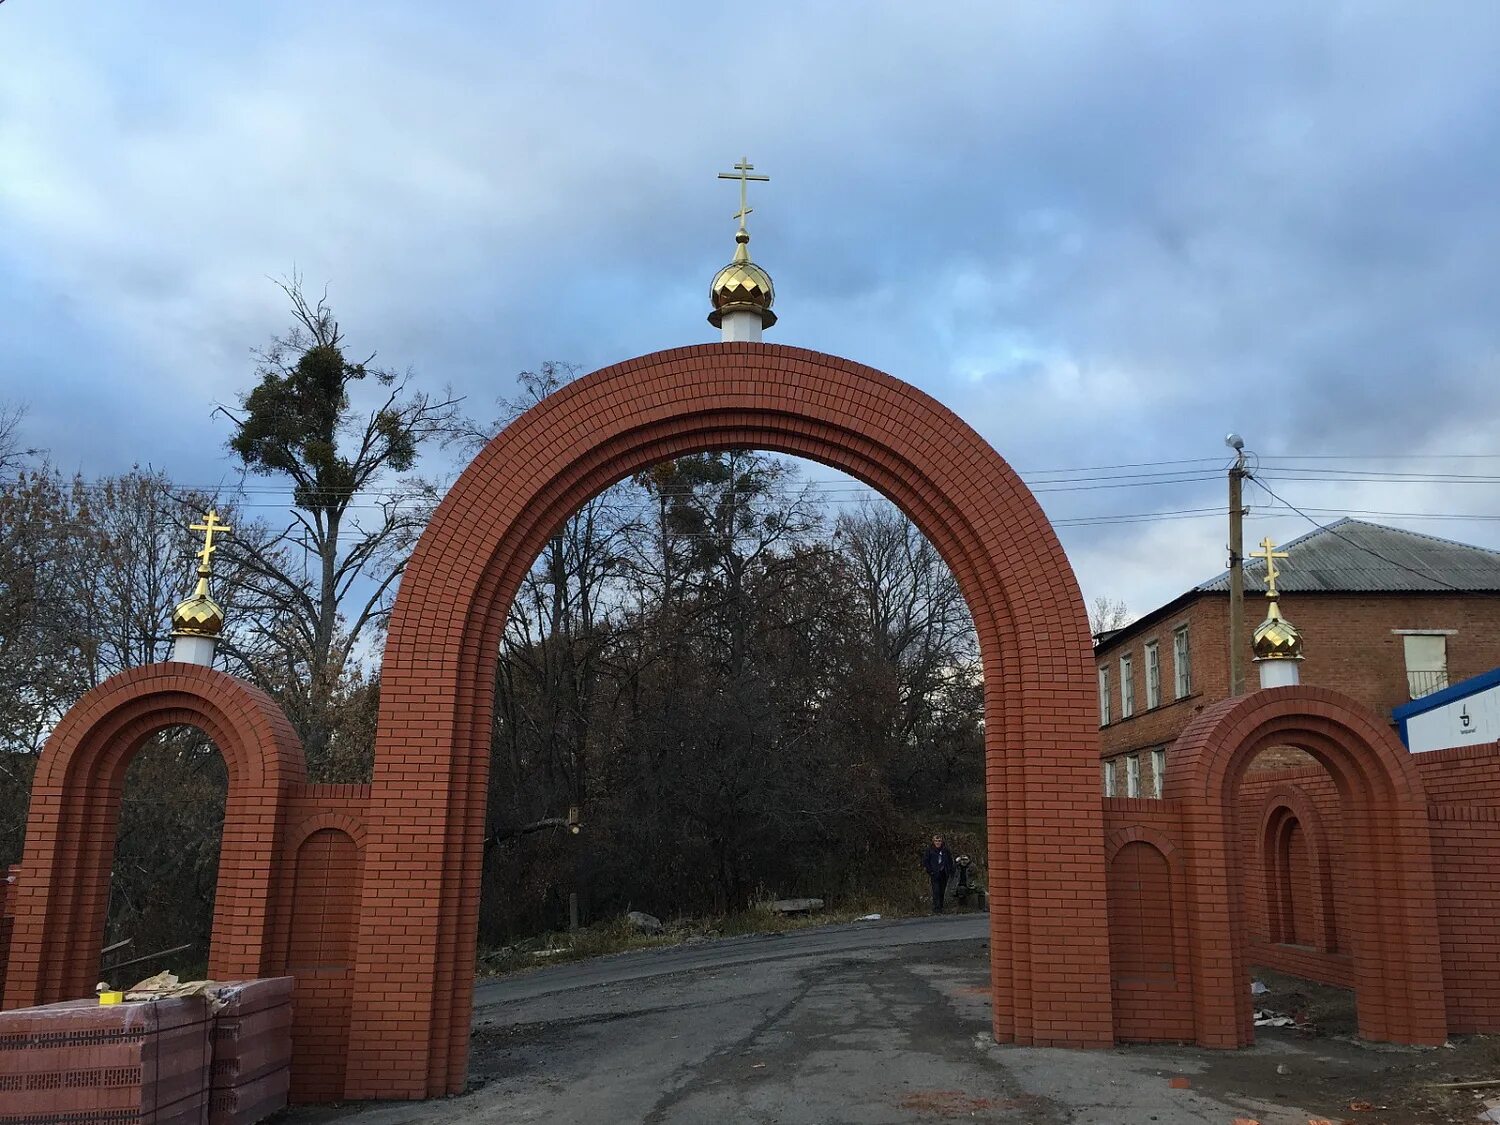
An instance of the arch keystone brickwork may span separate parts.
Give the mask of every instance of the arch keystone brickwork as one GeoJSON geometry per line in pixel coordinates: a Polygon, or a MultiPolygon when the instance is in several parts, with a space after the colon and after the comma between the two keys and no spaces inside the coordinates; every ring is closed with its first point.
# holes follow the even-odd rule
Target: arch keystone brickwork
{"type": "Polygon", "coordinates": [[[228,981],[276,973],[273,909],[283,790],[306,777],[301,744],[281,709],[262,691],[235,677],[194,665],[168,661],[120,673],[85,695],[68,713],[44,746],[34,778],[5,996],[6,1008],[92,996],[98,973],[120,801],[128,763],[147,738],[168,727],[186,724],[204,731],[225,760],[229,779],[208,970],[211,976],[228,981]]]}
{"type": "Polygon", "coordinates": [[[508,426],[469,466],[438,509],[405,571],[385,651],[375,776],[369,805],[347,1096],[411,1098],[457,1092],[465,1084],[494,670],[507,605],[550,533],[591,496],[634,471],[685,454],[740,446],[806,457],[838,468],[881,490],[919,526],[950,565],[973,613],[984,663],[994,1025],[997,1039],[1015,1043],[1090,1046],[1112,1042],[1101,806],[1098,792],[1097,705],[1086,612],[1069,564],[1045,516],[1019,477],[976,432],[929,396],[883,373],[849,361],[793,347],[744,343],[704,345],[651,354],[597,372],[551,395],[508,426]]]}

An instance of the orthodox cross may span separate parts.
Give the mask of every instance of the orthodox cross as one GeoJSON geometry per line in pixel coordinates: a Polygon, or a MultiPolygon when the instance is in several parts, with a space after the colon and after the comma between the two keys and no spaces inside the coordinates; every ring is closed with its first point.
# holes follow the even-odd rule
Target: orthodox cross
{"type": "Polygon", "coordinates": [[[233,528],[219,521],[215,510],[211,509],[205,516],[203,523],[190,525],[189,530],[204,532],[204,547],[195,554],[200,560],[200,570],[207,571],[210,567],[211,556],[216,549],[214,538],[216,534],[225,535],[232,533],[233,528]]]}
{"type": "Polygon", "coordinates": [[[1261,542],[1262,552],[1250,552],[1250,557],[1262,559],[1266,562],[1265,580],[1266,584],[1266,596],[1272,598],[1277,597],[1276,580],[1280,573],[1275,564],[1275,560],[1288,558],[1288,553],[1275,551],[1275,544],[1267,537],[1261,542]]]}
{"type": "Polygon", "coordinates": [[[747,185],[749,181],[769,182],[769,176],[760,174],[751,174],[755,165],[748,162],[748,157],[743,157],[733,166],[735,171],[728,173],[718,173],[718,179],[740,180],[740,209],[735,216],[739,221],[741,230],[745,228],[745,217],[754,210],[747,206],[747,185]]]}

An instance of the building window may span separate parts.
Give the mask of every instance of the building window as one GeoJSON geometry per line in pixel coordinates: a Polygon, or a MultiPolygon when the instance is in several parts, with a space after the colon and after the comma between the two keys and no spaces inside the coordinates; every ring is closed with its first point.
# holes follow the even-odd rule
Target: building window
{"type": "Polygon", "coordinates": [[[1164,747],[1151,750],[1152,782],[1153,795],[1157,798],[1163,797],[1164,791],[1164,780],[1166,764],[1166,751],[1164,747]]]}
{"type": "Polygon", "coordinates": [[[1179,699],[1186,698],[1192,691],[1188,627],[1184,626],[1174,632],[1174,655],[1175,697],[1179,699]]]}
{"type": "Polygon", "coordinates": [[[1108,725],[1111,720],[1111,702],[1109,670],[1107,666],[1101,666],[1098,670],[1098,680],[1100,723],[1101,727],[1108,725]]]}
{"type": "Polygon", "coordinates": [[[1145,644],[1146,698],[1146,706],[1148,710],[1156,708],[1160,705],[1160,667],[1158,641],[1153,640],[1145,644]]]}
{"type": "Polygon", "coordinates": [[[1139,754],[1131,754],[1126,757],[1126,797],[1139,797],[1141,777],[1139,754]]]}
{"type": "Polygon", "coordinates": [[[1122,719],[1131,717],[1134,711],[1134,699],[1132,669],[1132,658],[1128,655],[1120,657],[1120,681],[1121,715],[1122,719]]]}
{"type": "Polygon", "coordinates": [[[1116,763],[1112,760],[1105,760],[1103,764],[1103,788],[1105,797],[1112,797],[1116,795],[1116,763]]]}
{"type": "Polygon", "coordinates": [[[1403,635],[1406,671],[1410,698],[1415,699],[1431,694],[1449,686],[1446,656],[1446,634],[1421,634],[1403,635]]]}

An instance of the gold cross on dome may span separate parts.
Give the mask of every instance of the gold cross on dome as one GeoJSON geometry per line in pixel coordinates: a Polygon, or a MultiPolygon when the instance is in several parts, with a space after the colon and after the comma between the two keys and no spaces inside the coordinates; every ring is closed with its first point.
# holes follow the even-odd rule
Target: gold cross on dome
{"type": "Polygon", "coordinates": [[[200,560],[200,570],[209,570],[212,554],[217,548],[214,544],[214,538],[216,534],[226,535],[232,533],[233,528],[219,521],[216,511],[212,509],[205,515],[203,523],[190,525],[189,530],[204,532],[204,547],[195,554],[200,560]]]}
{"type": "Polygon", "coordinates": [[[754,210],[748,206],[747,195],[747,185],[749,181],[769,182],[769,176],[761,174],[751,174],[755,166],[748,162],[748,157],[744,157],[733,166],[735,171],[728,173],[719,173],[717,178],[740,181],[740,209],[734,216],[739,220],[740,228],[745,229],[745,217],[754,210]]]}
{"type": "Polygon", "coordinates": [[[1275,560],[1288,558],[1288,553],[1275,551],[1275,545],[1270,538],[1266,537],[1260,544],[1263,549],[1261,552],[1251,552],[1249,557],[1258,558],[1264,560],[1266,565],[1266,572],[1265,577],[1267,597],[1276,597],[1278,593],[1276,589],[1276,580],[1280,573],[1275,564],[1275,560]]]}

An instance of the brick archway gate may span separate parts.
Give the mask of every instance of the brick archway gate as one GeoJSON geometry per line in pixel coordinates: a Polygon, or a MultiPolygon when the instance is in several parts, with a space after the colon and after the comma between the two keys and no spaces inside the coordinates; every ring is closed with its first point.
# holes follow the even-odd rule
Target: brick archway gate
{"type": "Polygon", "coordinates": [[[80,698],[48,739],[32,787],[16,923],[5,985],[5,1007],[12,1008],[90,996],[98,976],[119,811],[127,766],[148,737],[171,726],[188,725],[204,731],[224,759],[229,777],[208,970],[219,980],[254,978],[280,971],[274,940],[275,858],[282,829],[282,792],[306,778],[302,745],[278,704],[246,681],[206,668],[171,662],[143,666],[116,675],[80,698]]]}
{"type": "Polygon", "coordinates": [[[1251,857],[1237,854],[1231,812],[1241,780],[1255,755],[1272,746],[1294,746],[1313,756],[1332,777],[1341,805],[1349,914],[1345,928],[1352,949],[1359,1035],[1368,1039],[1430,1045],[1446,1041],[1447,1025],[1427,802],[1415,762],[1387,725],[1355,701],[1330,690],[1304,686],[1263,690],[1205,708],[1179,738],[1165,796],[1180,805],[1188,860],[1187,907],[1192,939],[1193,1009],[1200,1046],[1243,1047],[1254,1041],[1243,895],[1234,893],[1251,857]]]}
{"type": "Polygon", "coordinates": [[[823,461],[881,490],[921,528],[953,570],[974,617],[984,664],[994,1030],[1001,1042],[1092,1047],[1112,1042],[1102,814],[1098,792],[1097,705],[1087,615],[1074,576],[1049,523],[1016,473],[974,430],[928,395],[878,371],[836,357],[774,344],[713,344],[656,353],[601,370],[555,393],[516,420],[480,453],[441,504],[405,571],[384,657],[375,775],[370,801],[346,1096],[416,1098],[460,1091],[466,1078],[495,664],[507,607],[549,534],[590,497],[636,470],[689,453],[737,447],[763,449],[823,461]]]}

